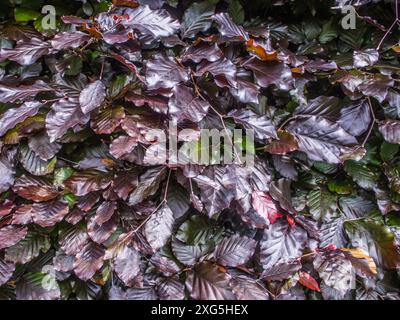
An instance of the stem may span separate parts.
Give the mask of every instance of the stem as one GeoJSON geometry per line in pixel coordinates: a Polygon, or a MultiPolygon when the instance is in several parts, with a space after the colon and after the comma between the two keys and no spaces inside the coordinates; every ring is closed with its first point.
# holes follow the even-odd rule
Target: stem
{"type": "Polygon", "coordinates": [[[75,165],[79,165],[79,163],[73,161],[59,156],[57,156],[57,158],[70,163],[75,165]]]}
{"type": "Polygon", "coordinates": [[[101,70],[100,74],[99,79],[102,80],[103,74],[104,69],[105,61],[106,58],[104,56],[101,68],[101,70]]]}
{"type": "Polygon", "coordinates": [[[169,185],[171,173],[171,169],[169,169],[169,171],[167,181],[165,190],[163,200],[163,202],[167,202],[167,196],[169,185]]]}
{"type": "Polygon", "coordinates": [[[218,112],[208,101],[201,93],[194,78],[192,71],[191,73],[191,77],[195,90],[196,94],[202,99],[207,102],[208,102],[211,108],[217,115],[220,119],[220,121],[223,127],[229,141],[233,148],[235,155],[236,156],[238,160],[240,165],[242,165],[243,164],[234,144],[230,136],[230,134],[225,124],[224,120],[225,116],[218,112]]]}
{"type": "Polygon", "coordinates": [[[296,117],[291,117],[287,118],[279,127],[278,130],[282,130],[285,125],[292,120],[296,119],[294,118],[296,117]]]}
{"type": "Polygon", "coordinates": [[[150,215],[149,213],[149,216],[141,222],[139,226],[137,227],[132,231],[130,233],[131,236],[137,232],[152,216],[164,203],[165,201],[166,203],[166,200],[162,200],[158,206],[156,208],[150,215]]]}
{"type": "Polygon", "coordinates": [[[396,19],[392,24],[388,30],[386,32],[380,41],[376,49],[377,50],[379,50],[385,39],[390,33],[394,26],[398,23],[398,19],[396,17],[396,19]]]}
{"type": "Polygon", "coordinates": [[[361,146],[364,147],[371,134],[376,121],[375,113],[374,113],[371,102],[370,97],[367,97],[367,99],[369,107],[373,120],[369,129],[368,133],[363,142],[361,146]]]}

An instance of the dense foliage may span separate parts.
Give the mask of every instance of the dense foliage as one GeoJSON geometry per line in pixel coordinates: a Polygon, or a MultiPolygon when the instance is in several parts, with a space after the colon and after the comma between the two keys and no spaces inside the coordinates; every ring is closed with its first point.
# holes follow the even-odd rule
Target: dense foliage
{"type": "MultiPolygon", "coordinates": [[[[398,21],[394,1],[262,0],[249,1],[233,0],[145,0],[81,1],[1,0],[0,89],[0,298],[7,299],[399,299],[400,237],[400,114],[398,21]],[[255,168],[232,164],[153,165],[160,146],[146,134],[153,129],[169,130],[169,121],[193,130],[246,128],[255,131],[255,168]],[[341,26],[342,6],[354,3],[356,12],[356,28],[347,30],[341,26]],[[44,29],[42,7],[53,3],[56,10],[56,29],[44,29]]],[[[191,135],[178,145],[196,144],[201,149],[197,135],[191,135]]]]}

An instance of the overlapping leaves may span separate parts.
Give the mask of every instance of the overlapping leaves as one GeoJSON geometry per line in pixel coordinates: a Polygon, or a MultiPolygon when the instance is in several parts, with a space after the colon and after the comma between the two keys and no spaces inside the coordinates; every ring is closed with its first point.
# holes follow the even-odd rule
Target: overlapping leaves
{"type": "MultiPolygon", "coordinates": [[[[305,8],[302,1],[255,1],[251,5],[239,0],[227,1],[92,1],[90,5],[77,1],[63,8],[67,15],[57,20],[57,30],[46,31],[35,21],[19,16],[24,4],[6,14],[1,29],[0,72],[0,298],[11,289],[17,299],[260,299],[302,299],[399,298],[400,240],[399,236],[400,180],[400,95],[398,91],[398,33],[384,35],[383,16],[391,16],[390,6],[357,1],[357,31],[342,31],[331,7],[340,8],[355,1],[310,2],[305,8]],[[209,153],[199,139],[200,129],[217,129],[224,133],[225,142],[219,149],[239,161],[238,144],[255,157],[253,165],[218,163],[222,155],[211,153],[211,163],[179,163],[171,153],[163,159],[162,135],[154,136],[154,128],[166,133],[169,145],[196,146],[199,153],[209,153]],[[233,129],[252,131],[255,141],[238,139],[227,134],[233,129]]],[[[28,9],[38,20],[34,5],[28,9]]]]}

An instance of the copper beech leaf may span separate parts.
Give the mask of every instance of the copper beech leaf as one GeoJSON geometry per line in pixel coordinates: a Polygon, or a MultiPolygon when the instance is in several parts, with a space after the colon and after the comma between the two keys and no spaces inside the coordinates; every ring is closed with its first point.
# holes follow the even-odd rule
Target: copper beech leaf
{"type": "Polygon", "coordinates": [[[57,1],[55,27],[51,12],[40,13],[42,1],[10,1],[1,6],[0,77],[0,299],[93,300],[386,300],[399,299],[400,235],[400,133],[399,52],[395,1],[363,0],[312,1],[172,0],[114,0],[110,1],[57,1]],[[339,26],[352,21],[336,12],[351,5],[357,10],[357,28],[345,30],[339,26]]]}

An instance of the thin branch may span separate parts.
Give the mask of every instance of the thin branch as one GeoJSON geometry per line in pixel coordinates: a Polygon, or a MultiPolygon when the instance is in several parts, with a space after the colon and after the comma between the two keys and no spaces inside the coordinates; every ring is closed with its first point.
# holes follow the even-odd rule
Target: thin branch
{"type": "Polygon", "coordinates": [[[102,63],[101,70],[100,74],[99,79],[102,80],[104,69],[105,62],[106,58],[104,56],[102,63]]]}
{"type": "Polygon", "coordinates": [[[225,124],[224,120],[225,116],[218,112],[208,101],[202,94],[199,89],[195,80],[192,72],[190,72],[191,77],[194,87],[196,93],[200,98],[209,103],[209,104],[211,108],[217,115],[220,119],[220,121],[225,131],[230,144],[232,145],[235,155],[238,160],[240,165],[244,164],[243,163],[236,149],[236,147],[231,138],[230,133],[225,124]]]}
{"type": "Polygon", "coordinates": [[[169,169],[169,171],[167,181],[165,190],[163,200],[163,202],[167,202],[167,196],[169,185],[171,173],[171,169],[169,169]]]}
{"type": "Polygon", "coordinates": [[[390,27],[386,32],[380,41],[376,49],[377,50],[379,50],[381,46],[386,38],[390,33],[396,24],[399,24],[400,26],[399,13],[398,0],[396,0],[395,3],[395,7],[396,15],[395,19],[390,27]]]}
{"type": "Polygon", "coordinates": [[[364,147],[369,138],[371,134],[376,121],[376,117],[374,112],[373,109],[372,104],[370,98],[371,97],[367,97],[367,99],[371,115],[372,115],[373,120],[369,129],[368,133],[363,142],[361,146],[364,147]]]}
{"type": "Polygon", "coordinates": [[[73,161],[59,156],[57,156],[58,159],[68,162],[75,165],[79,165],[79,163],[73,161]]]}
{"type": "Polygon", "coordinates": [[[377,50],[379,50],[381,46],[386,38],[390,33],[391,31],[398,22],[398,19],[396,19],[392,24],[388,30],[386,32],[380,41],[376,49],[377,50]]]}

